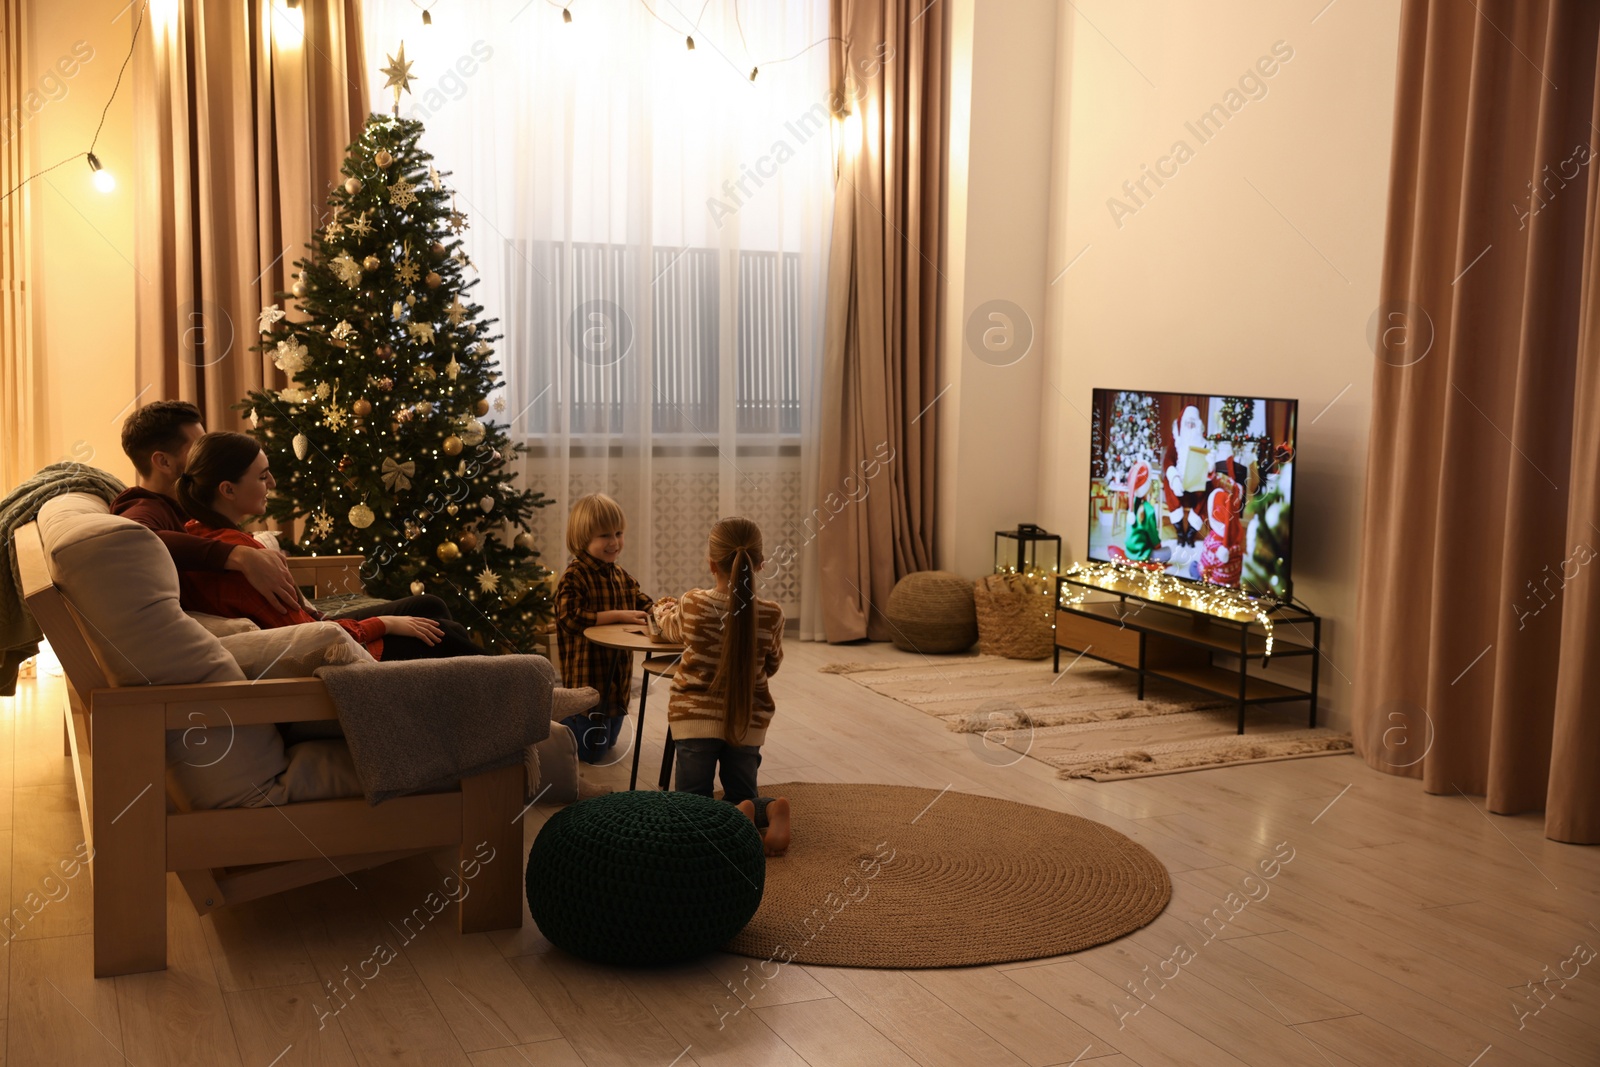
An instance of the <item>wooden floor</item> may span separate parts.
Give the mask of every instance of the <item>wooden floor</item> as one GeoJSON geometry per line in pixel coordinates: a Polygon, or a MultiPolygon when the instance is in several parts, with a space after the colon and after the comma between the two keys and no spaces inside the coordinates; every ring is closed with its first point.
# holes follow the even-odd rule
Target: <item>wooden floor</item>
{"type": "MultiPolygon", "coordinates": [[[[169,877],[169,970],[96,982],[91,976],[89,875],[66,876],[82,838],[69,767],[61,753],[60,680],[26,682],[1,707],[0,864],[10,908],[0,972],[4,1060],[11,1065],[78,1064],[420,1064],[684,1067],[772,1065],[1203,1065],[1599,1064],[1600,1049],[1600,851],[1546,842],[1537,817],[1486,817],[1479,799],[1425,796],[1417,782],[1378,774],[1351,756],[1311,759],[1108,784],[1058,782],[1039,762],[986,760],[936,720],[816,669],[827,661],[910,657],[885,646],[837,648],[791,642],[773,687],[780,711],[764,753],[763,779],[897,783],[972,791],[1084,815],[1131,836],[1163,859],[1174,877],[1174,901],[1156,923],[1120,941],[1067,957],[963,970],[888,972],[787,965],[765,985],[731,955],[666,970],[624,971],[582,963],[552,948],[529,922],[518,934],[456,936],[452,905],[428,923],[403,921],[442,889],[449,858],[410,860],[201,918],[169,877]],[[1270,879],[1245,880],[1264,859],[1293,855],[1270,879]],[[729,1016],[738,986],[749,1007],[729,1016]]],[[[658,767],[663,703],[653,700],[642,765],[658,767]]],[[[529,842],[553,809],[538,807],[527,820],[529,842]]],[[[626,786],[625,763],[595,775],[626,786]]]]}

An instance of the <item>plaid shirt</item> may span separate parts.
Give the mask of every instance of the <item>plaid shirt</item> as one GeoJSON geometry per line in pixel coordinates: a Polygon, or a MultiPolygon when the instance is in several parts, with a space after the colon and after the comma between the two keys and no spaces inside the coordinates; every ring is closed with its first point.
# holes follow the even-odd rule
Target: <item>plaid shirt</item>
{"type": "Polygon", "coordinates": [[[596,625],[597,613],[614,610],[647,610],[653,602],[628,572],[614,563],[598,560],[584,551],[570,562],[558,583],[555,614],[563,683],[567,688],[594,687],[600,694],[602,711],[608,715],[624,714],[631,689],[632,654],[626,651],[596,646],[583,636],[585,628],[596,625]]]}

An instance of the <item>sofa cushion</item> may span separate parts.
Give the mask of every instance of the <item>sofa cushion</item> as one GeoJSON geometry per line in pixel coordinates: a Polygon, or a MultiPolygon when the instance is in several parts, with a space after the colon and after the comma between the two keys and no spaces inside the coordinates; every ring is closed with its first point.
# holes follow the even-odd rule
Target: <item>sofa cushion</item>
{"type": "Polygon", "coordinates": [[[318,667],[372,661],[370,653],[351,636],[345,628],[334,622],[317,622],[245,632],[221,638],[222,645],[235,659],[247,678],[258,681],[263,678],[310,677],[318,667]]]}
{"type": "MultiPolygon", "coordinates": [[[[246,680],[246,675],[219,640],[179,608],[177,571],[165,546],[153,532],[127,518],[110,514],[106,502],[89,494],[67,493],[47,501],[37,520],[55,584],[86,623],[87,638],[108,679],[116,686],[175,684],[246,680]]],[[[275,725],[228,726],[167,731],[168,789],[179,804],[189,809],[278,803],[283,789],[277,779],[288,766],[281,737],[275,725]]]]}
{"type": "Polygon", "coordinates": [[[259,628],[255,622],[247,618],[228,618],[200,612],[184,612],[191,618],[200,624],[207,632],[220,639],[232,635],[258,630],[259,628]]]}

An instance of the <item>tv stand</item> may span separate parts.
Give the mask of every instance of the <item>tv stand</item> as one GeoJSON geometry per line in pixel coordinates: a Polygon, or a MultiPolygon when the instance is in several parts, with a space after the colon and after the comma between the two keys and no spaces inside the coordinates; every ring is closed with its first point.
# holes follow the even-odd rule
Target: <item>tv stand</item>
{"type": "Polygon", "coordinates": [[[1136,580],[1089,580],[1064,574],[1057,576],[1054,671],[1060,673],[1060,653],[1064,650],[1137,672],[1139,699],[1143,701],[1146,677],[1156,677],[1232,701],[1237,705],[1239,735],[1244,733],[1247,706],[1309,701],[1309,728],[1316,727],[1321,619],[1313,613],[1289,604],[1262,602],[1262,614],[1272,623],[1269,655],[1268,629],[1258,617],[1237,618],[1209,612],[1174,598],[1156,599],[1136,580]],[[1264,668],[1276,657],[1312,656],[1309,691],[1251,675],[1246,671],[1250,660],[1259,658],[1264,668]],[[1237,668],[1216,666],[1217,654],[1237,656],[1237,668]],[[1067,588],[1084,591],[1075,602],[1062,602],[1067,588]],[[1087,599],[1090,594],[1105,594],[1100,600],[1087,599]]]}

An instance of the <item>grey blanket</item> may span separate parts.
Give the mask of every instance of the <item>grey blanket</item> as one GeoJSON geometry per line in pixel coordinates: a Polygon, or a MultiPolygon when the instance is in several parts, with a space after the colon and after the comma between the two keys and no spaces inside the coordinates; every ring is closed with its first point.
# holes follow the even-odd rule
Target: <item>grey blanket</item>
{"type": "Polygon", "coordinates": [[[102,470],[78,462],[58,462],[43,468],[0,501],[0,577],[0,696],[14,696],[19,669],[23,661],[37,654],[43,635],[23,600],[14,542],[17,531],[33,520],[47,501],[55,496],[71,492],[84,492],[99,496],[109,503],[126,488],[116,477],[102,470]]]}
{"type": "Polygon", "coordinates": [[[536,655],[505,655],[361,663],[320,668],[314,673],[327,685],[370,805],[398,796],[439,789],[481,772],[524,763],[526,748],[548,736],[555,672],[548,660],[536,655]]]}

